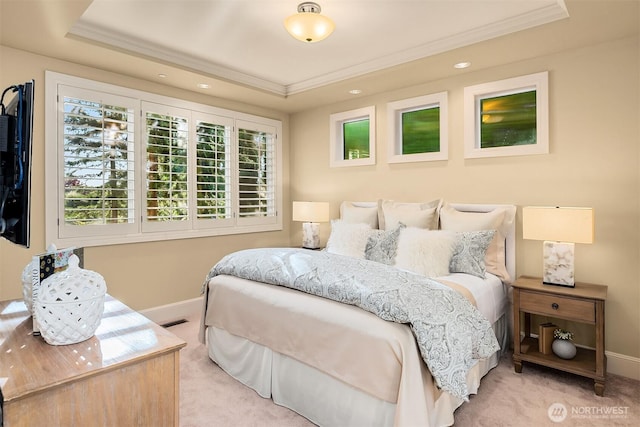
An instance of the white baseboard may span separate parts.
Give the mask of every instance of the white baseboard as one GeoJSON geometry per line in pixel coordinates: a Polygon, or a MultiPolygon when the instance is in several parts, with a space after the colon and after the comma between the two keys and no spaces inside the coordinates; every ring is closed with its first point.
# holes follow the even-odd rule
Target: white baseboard
{"type": "Polygon", "coordinates": [[[203,304],[202,297],[187,300],[151,308],[139,311],[140,313],[154,322],[161,325],[171,322],[180,320],[200,313],[203,304]]]}
{"type": "Polygon", "coordinates": [[[640,358],[633,357],[621,354],[605,351],[607,358],[607,373],[618,375],[640,381],[640,358]]]}

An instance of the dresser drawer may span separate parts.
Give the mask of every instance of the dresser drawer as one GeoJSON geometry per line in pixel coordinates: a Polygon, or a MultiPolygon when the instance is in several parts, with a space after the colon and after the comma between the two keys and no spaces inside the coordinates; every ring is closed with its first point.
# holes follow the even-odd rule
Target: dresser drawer
{"type": "Polygon", "coordinates": [[[523,311],[563,318],[582,322],[595,323],[595,300],[590,300],[576,299],[569,297],[545,294],[523,290],[520,290],[520,307],[523,311]]]}

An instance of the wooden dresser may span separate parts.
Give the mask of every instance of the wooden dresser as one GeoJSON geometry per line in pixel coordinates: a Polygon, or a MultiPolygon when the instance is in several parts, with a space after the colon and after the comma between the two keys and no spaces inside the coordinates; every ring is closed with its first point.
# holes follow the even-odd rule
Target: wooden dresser
{"type": "Polygon", "coordinates": [[[21,300],[0,302],[0,388],[2,392],[3,427],[56,425],[65,426],[179,426],[179,351],[185,342],[107,294],[104,315],[95,336],[81,343],[63,346],[50,346],[41,337],[32,335],[32,320],[21,300]]]}

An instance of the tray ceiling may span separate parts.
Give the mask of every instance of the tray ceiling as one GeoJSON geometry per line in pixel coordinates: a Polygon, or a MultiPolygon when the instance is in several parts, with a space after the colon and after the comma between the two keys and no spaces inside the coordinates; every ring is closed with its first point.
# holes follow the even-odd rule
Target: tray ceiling
{"type": "Polygon", "coordinates": [[[74,37],[203,73],[232,82],[285,96],[294,94],[505,35],[566,18],[568,14],[563,0],[325,0],[319,1],[323,13],[337,24],[334,33],[324,41],[311,44],[301,42],[288,35],[282,21],[297,10],[298,1],[274,0],[253,1],[243,0],[187,0],[135,1],[93,0],[69,31],[74,37]]]}

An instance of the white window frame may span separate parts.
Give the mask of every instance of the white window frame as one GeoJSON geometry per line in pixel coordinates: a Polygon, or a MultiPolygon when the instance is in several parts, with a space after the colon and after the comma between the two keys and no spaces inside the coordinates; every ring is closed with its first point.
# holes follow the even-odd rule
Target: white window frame
{"type": "MultiPolygon", "coordinates": [[[[258,232],[278,231],[283,229],[283,192],[282,125],[281,121],[206,105],[54,72],[46,70],[45,75],[45,241],[59,247],[102,246],[107,245],[258,232]],[[106,96],[124,97],[134,100],[136,117],[135,128],[135,223],[121,232],[117,226],[96,226],[91,229],[87,226],[75,226],[72,231],[64,225],[64,183],[60,184],[59,174],[64,172],[63,144],[60,127],[58,93],[58,86],[66,86],[90,93],[101,92],[106,96]],[[195,135],[195,117],[221,118],[231,125],[232,166],[232,218],[221,220],[195,220],[195,205],[191,205],[190,218],[185,227],[175,230],[170,225],[149,227],[144,225],[143,214],[146,210],[145,196],[145,147],[143,143],[145,124],[142,108],[143,101],[191,111],[190,122],[190,134],[195,135]],[[236,169],[237,122],[249,122],[273,132],[275,185],[274,192],[274,215],[239,221],[237,213],[237,178],[236,169]]],[[[191,136],[189,151],[189,167],[195,172],[195,138],[191,136]]],[[[190,204],[194,202],[195,186],[195,173],[190,171],[189,181],[190,204]]]]}
{"type": "Polygon", "coordinates": [[[387,103],[387,115],[389,126],[388,156],[387,163],[397,163],[448,160],[448,92],[441,92],[393,102],[387,103]],[[403,113],[428,109],[431,108],[440,108],[439,125],[440,129],[439,138],[440,148],[438,152],[430,152],[410,154],[402,154],[403,135],[402,124],[402,117],[403,113]]]}
{"type": "Polygon", "coordinates": [[[480,158],[510,156],[549,154],[549,146],[548,71],[470,86],[464,88],[464,132],[465,158],[480,158]],[[481,101],[486,98],[490,98],[515,94],[530,91],[536,91],[536,144],[481,148],[481,101]]]}

